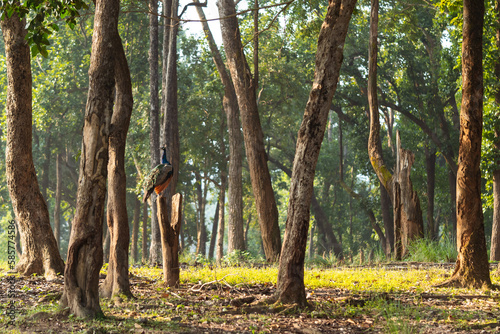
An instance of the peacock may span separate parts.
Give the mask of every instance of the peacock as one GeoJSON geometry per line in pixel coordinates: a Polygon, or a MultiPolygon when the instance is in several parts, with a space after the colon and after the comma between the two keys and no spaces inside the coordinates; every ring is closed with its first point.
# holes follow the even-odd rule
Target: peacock
{"type": "Polygon", "coordinates": [[[145,180],[145,188],[147,189],[143,198],[143,202],[146,202],[154,190],[158,194],[160,193],[168,186],[172,179],[173,173],[173,167],[167,159],[166,152],[166,147],[162,147],[163,152],[161,164],[160,164],[153,168],[145,180]]]}

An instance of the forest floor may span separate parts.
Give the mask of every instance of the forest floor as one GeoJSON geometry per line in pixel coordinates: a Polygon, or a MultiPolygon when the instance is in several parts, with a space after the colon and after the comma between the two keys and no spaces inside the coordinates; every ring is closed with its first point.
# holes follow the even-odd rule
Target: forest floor
{"type": "MultiPolygon", "coordinates": [[[[8,280],[5,270],[0,269],[0,333],[232,333],[303,333],[307,334],[328,333],[487,333],[500,331],[500,292],[492,290],[475,290],[434,288],[433,285],[446,279],[453,269],[453,264],[442,265],[411,263],[397,263],[374,266],[342,267],[327,269],[312,268],[306,269],[305,276],[309,307],[302,309],[289,305],[265,304],[265,300],[274,293],[277,274],[277,267],[246,268],[242,267],[220,268],[208,266],[184,266],[181,271],[181,287],[172,291],[163,286],[161,269],[143,267],[131,269],[131,288],[135,299],[116,301],[101,299],[101,306],[105,316],[101,319],[89,321],[75,318],[68,310],[61,310],[57,304],[63,289],[63,277],[50,281],[40,277],[18,278],[13,282],[8,280]],[[6,311],[11,300],[15,308],[14,325],[10,324],[6,311]],[[13,289],[13,294],[7,295],[7,289],[13,289]]],[[[500,277],[492,267],[492,280],[494,284],[500,284],[500,277]]]]}

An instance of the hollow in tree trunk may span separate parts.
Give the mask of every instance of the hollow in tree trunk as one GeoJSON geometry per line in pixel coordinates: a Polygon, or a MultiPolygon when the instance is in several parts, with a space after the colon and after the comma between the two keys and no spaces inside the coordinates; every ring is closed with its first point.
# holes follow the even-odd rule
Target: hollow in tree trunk
{"type": "Polygon", "coordinates": [[[25,39],[26,33],[25,20],[20,20],[15,12],[10,18],[2,18],[1,25],[6,53],[7,77],[8,84],[6,106],[6,139],[6,176],[8,189],[16,219],[19,226],[20,237],[22,245],[22,254],[15,269],[23,275],[39,274],[51,278],[64,271],[64,264],[60,255],[50,224],[48,208],[39,188],[32,156],[32,82],[30,58],[30,49],[25,39]]]}

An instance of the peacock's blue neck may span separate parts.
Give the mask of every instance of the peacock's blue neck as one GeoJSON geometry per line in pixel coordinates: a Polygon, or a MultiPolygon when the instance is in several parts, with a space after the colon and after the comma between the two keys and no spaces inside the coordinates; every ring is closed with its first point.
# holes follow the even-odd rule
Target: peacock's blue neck
{"type": "Polygon", "coordinates": [[[162,162],[162,164],[169,164],[169,163],[166,156],[166,149],[163,149],[162,162]]]}

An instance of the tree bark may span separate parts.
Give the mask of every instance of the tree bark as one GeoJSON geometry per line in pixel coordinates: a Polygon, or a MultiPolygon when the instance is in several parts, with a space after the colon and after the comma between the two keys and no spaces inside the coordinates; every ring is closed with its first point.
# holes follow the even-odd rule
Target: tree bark
{"type": "Polygon", "coordinates": [[[61,162],[62,158],[60,153],[58,153],[56,159],[56,189],[55,196],[54,219],[54,235],[57,245],[59,251],[60,249],[60,243],[61,219],[60,221],[61,215],[61,190],[62,185],[61,162]]]}
{"type": "Polygon", "coordinates": [[[384,186],[380,182],[380,200],[381,204],[382,218],[384,226],[386,239],[386,247],[385,252],[386,256],[390,257],[390,254],[394,252],[394,223],[393,218],[391,215],[391,200],[384,186]]]}
{"type": "Polygon", "coordinates": [[[97,0],[96,5],[92,49],[89,73],[89,90],[84,122],[82,149],[77,197],[77,207],[73,223],[73,227],[69,244],[64,283],[64,292],[61,302],[63,306],[68,306],[71,313],[82,318],[94,318],[103,315],[99,303],[98,285],[99,281],[99,272],[102,266],[102,227],[106,189],[108,154],[108,143],[113,103],[113,93],[115,72],[116,40],[119,6],[119,0],[97,0]]]}
{"type": "Polygon", "coordinates": [[[171,201],[168,201],[164,196],[159,196],[157,203],[158,207],[158,218],[160,225],[162,240],[163,270],[165,284],[170,287],[178,287],[180,280],[180,270],[178,257],[179,239],[179,235],[181,226],[182,212],[182,195],[178,193],[172,197],[171,201]],[[166,206],[168,202],[172,202],[172,206],[171,210],[167,210],[166,206]],[[171,212],[171,217],[167,216],[167,212],[171,212]]]}
{"type": "Polygon", "coordinates": [[[128,269],[129,265],[129,244],[130,240],[126,198],[127,189],[126,188],[125,155],[126,139],[133,107],[132,85],[126,57],[121,40],[117,30],[114,42],[115,52],[115,108],[112,115],[109,136],[108,186],[107,219],[108,230],[110,234],[110,255],[107,276],[100,290],[102,297],[109,298],[122,295],[133,297],[130,288],[128,269]]]}
{"type": "MultiPolygon", "coordinates": [[[[159,114],[160,112],[158,90],[159,82],[158,60],[159,56],[158,35],[158,0],[149,0],[149,7],[151,14],[149,14],[149,56],[150,88],[150,140],[151,168],[156,167],[160,162],[160,123],[159,114]]],[[[150,198],[151,208],[151,242],[149,258],[149,265],[154,266],[161,263],[161,245],[160,232],[157,217],[156,193],[154,191],[150,198]]],[[[171,15],[166,10],[170,8],[163,8],[165,16],[171,15]]],[[[143,234],[143,247],[147,240],[143,234]]],[[[143,263],[145,263],[144,258],[146,253],[143,248],[143,263]]]]}
{"type": "Polygon", "coordinates": [[[64,264],[58,250],[57,243],[51,228],[48,208],[39,188],[32,156],[32,82],[30,58],[30,49],[25,39],[26,33],[25,20],[20,20],[15,12],[10,18],[2,18],[1,25],[6,53],[8,89],[7,87],[6,116],[7,120],[6,133],[7,140],[6,147],[6,176],[8,189],[16,219],[19,226],[22,249],[22,254],[16,267],[17,272],[28,276],[34,273],[51,278],[63,272],[64,264]]]}
{"type": "Polygon", "coordinates": [[[267,155],[265,149],[255,93],[255,83],[251,75],[249,67],[244,54],[234,2],[230,0],[219,0],[217,4],[220,16],[226,18],[221,21],[221,31],[229,68],[233,81],[240,110],[245,146],[252,184],[263,242],[267,261],[274,262],[279,258],[281,243],[281,239],[278,221],[278,213],[267,163],[267,155]]]}
{"type": "Polygon", "coordinates": [[[319,153],[325,130],[329,110],[337,85],[343,57],[343,48],[351,16],[356,3],[356,0],[330,0],[327,13],[319,35],[314,80],[298,135],[290,189],[290,196],[284,241],[281,253],[278,276],[276,296],[279,301],[285,303],[296,303],[302,306],[307,305],[304,283],[304,261],[310,217],[309,211],[313,190],[314,174],[319,153]]]}
{"type": "Polygon", "coordinates": [[[481,199],[481,178],[480,167],[483,113],[483,82],[482,45],[484,14],[484,2],[476,0],[464,0],[463,13],[462,73],[462,100],[460,118],[460,132],[459,163],[457,175],[457,247],[459,252],[454,273],[450,279],[440,285],[450,285],[475,288],[491,287],[491,282],[487,255],[481,199]]]}
{"type": "Polygon", "coordinates": [[[135,264],[139,263],[138,262],[138,237],[140,220],[140,216],[141,204],[138,198],[136,196],[134,199],[134,215],[132,232],[131,251],[132,258],[135,264]]]}
{"type": "MultiPolygon", "coordinates": [[[[500,261],[500,166],[500,161],[497,159],[497,168],[493,172],[493,195],[494,199],[493,218],[492,235],[491,239],[490,258],[491,261],[500,261]]],[[[500,153],[500,125],[497,120],[495,128],[495,147],[497,154],[500,153]]],[[[500,24],[500,0],[495,1],[495,7],[497,24],[500,24]]],[[[497,59],[497,62],[495,66],[495,75],[500,81],[500,59],[497,59]]],[[[500,89],[499,87],[495,93],[495,101],[497,108],[500,106],[500,89]]],[[[500,48],[500,26],[497,26],[496,35],[496,44],[497,48],[500,48]]]]}
{"type": "Polygon", "coordinates": [[[206,237],[205,214],[205,207],[207,190],[206,182],[202,188],[202,179],[198,172],[195,174],[196,180],[196,189],[198,205],[197,235],[197,240],[196,253],[205,256],[206,254],[206,237]]]}

